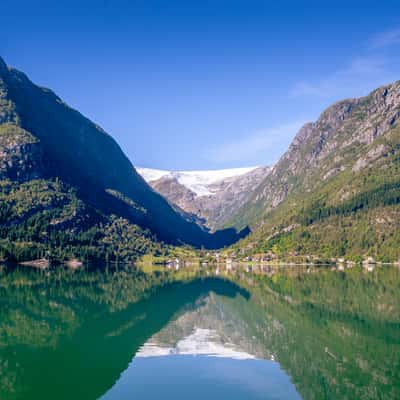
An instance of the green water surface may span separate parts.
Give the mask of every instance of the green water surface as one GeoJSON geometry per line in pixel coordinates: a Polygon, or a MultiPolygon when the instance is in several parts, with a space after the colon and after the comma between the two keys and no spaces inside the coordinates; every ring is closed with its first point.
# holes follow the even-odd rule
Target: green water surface
{"type": "Polygon", "coordinates": [[[400,399],[400,272],[394,268],[375,268],[372,272],[362,268],[354,268],[344,271],[289,267],[269,270],[262,273],[240,270],[230,271],[214,276],[212,272],[159,272],[145,273],[129,268],[110,271],[66,270],[34,271],[16,268],[3,268],[0,273],[0,399],[86,399],[268,399],[400,399]]]}

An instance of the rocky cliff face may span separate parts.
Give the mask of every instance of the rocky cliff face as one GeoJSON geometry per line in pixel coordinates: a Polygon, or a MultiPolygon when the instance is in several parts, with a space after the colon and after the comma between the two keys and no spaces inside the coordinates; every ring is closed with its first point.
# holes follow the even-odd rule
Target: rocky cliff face
{"type": "Polygon", "coordinates": [[[225,224],[251,196],[261,182],[271,171],[272,167],[258,167],[247,169],[234,169],[230,175],[228,170],[223,170],[222,174],[217,171],[212,171],[215,174],[215,178],[211,179],[209,177],[209,182],[202,183],[200,190],[196,183],[186,177],[186,179],[180,179],[181,174],[188,175],[193,174],[198,176],[200,181],[203,174],[209,174],[211,171],[181,172],[176,172],[160,171],[152,174],[148,170],[138,169],[138,172],[143,174],[144,177],[153,188],[170,202],[186,212],[194,216],[198,223],[202,224],[214,230],[223,227],[225,224]]]}
{"type": "Polygon", "coordinates": [[[43,153],[36,139],[28,132],[10,123],[0,124],[0,179],[25,180],[39,178],[43,172],[44,168],[43,163],[43,153]]]}
{"type": "Polygon", "coordinates": [[[386,155],[389,150],[388,146],[378,142],[379,138],[389,133],[396,124],[400,115],[400,82],[396,82],[390,85],[379,88],[364,98],[345,100],[337,103],[325,110],[317,121],[304,125],[295,137],[289,148],[262,183],[255,191],[249,200],[233,219],[238,226],[245,223],[256,224],[259,217],[267,213],[286,200],[289,195],[294,193],[303,194],[312,192],[329,180],[348,169],[357,172],[371,164],[375,160],[386,155]]]}

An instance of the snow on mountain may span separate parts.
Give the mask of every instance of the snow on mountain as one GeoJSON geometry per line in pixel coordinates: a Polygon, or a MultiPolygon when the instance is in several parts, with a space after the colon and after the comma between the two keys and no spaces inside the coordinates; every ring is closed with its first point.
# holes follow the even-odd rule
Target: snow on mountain
{"type": "Polygon", "coordinates": [[[170,171],[147,168],[136,168],[137,172],[149,183],[160,179],[164,177],[169,178],[174,178],[181,184],[193,192],[198,196],[208,196],[216,194],[209,186],[229,178],[237,177],[248,173],[258,168],[257,166],[254,167],[249,167],[215,170],[193,171],[170,171]]]}

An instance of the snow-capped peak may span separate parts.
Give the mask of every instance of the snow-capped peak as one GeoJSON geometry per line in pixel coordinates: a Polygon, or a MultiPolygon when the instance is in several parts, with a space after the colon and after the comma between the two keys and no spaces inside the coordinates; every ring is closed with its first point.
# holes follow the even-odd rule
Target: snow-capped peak
{"type": "Polygon", "coordinates": [[[213,170],[185,171],[170,171],[147,168],[136,168],[137,171],[148,183],[162,178],[163,177],[175,178],[180,184],[186,187],[198,196],[206,196],[215,194],[209,188],[210,185],[221,181],[225,179],[241,176],[254,170],[259,167],[255,166],[256,167],[233,168],[229,169],[213,170]]]}
{"type": "Polygon", "coordinates": [[[169,171],[156,169],[136,167],[136,171],[144,178],[146,182],[151,182],[160,179],[165,176],[169,175],[170,173],[169,171]]]}

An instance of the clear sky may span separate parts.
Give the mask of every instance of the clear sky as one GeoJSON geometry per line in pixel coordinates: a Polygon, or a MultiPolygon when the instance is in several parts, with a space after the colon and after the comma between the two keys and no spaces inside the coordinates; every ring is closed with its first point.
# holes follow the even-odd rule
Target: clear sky
{"type": "Polygon", "coordinates": [[[314,120],[327,105],[343,98],[364,95],[379,85],[400,79],[400,0],[294,1],[216,0],[212,1],[92,0],[0,0],[0,54],[8,64],[24,71],[36,83],[51,88],[69,104],[99,124],[117,140],[134,165],[168,169],[209,169],[266,164],[276,161],[285,150],[298,129],[305,121],[314,120]]]}

